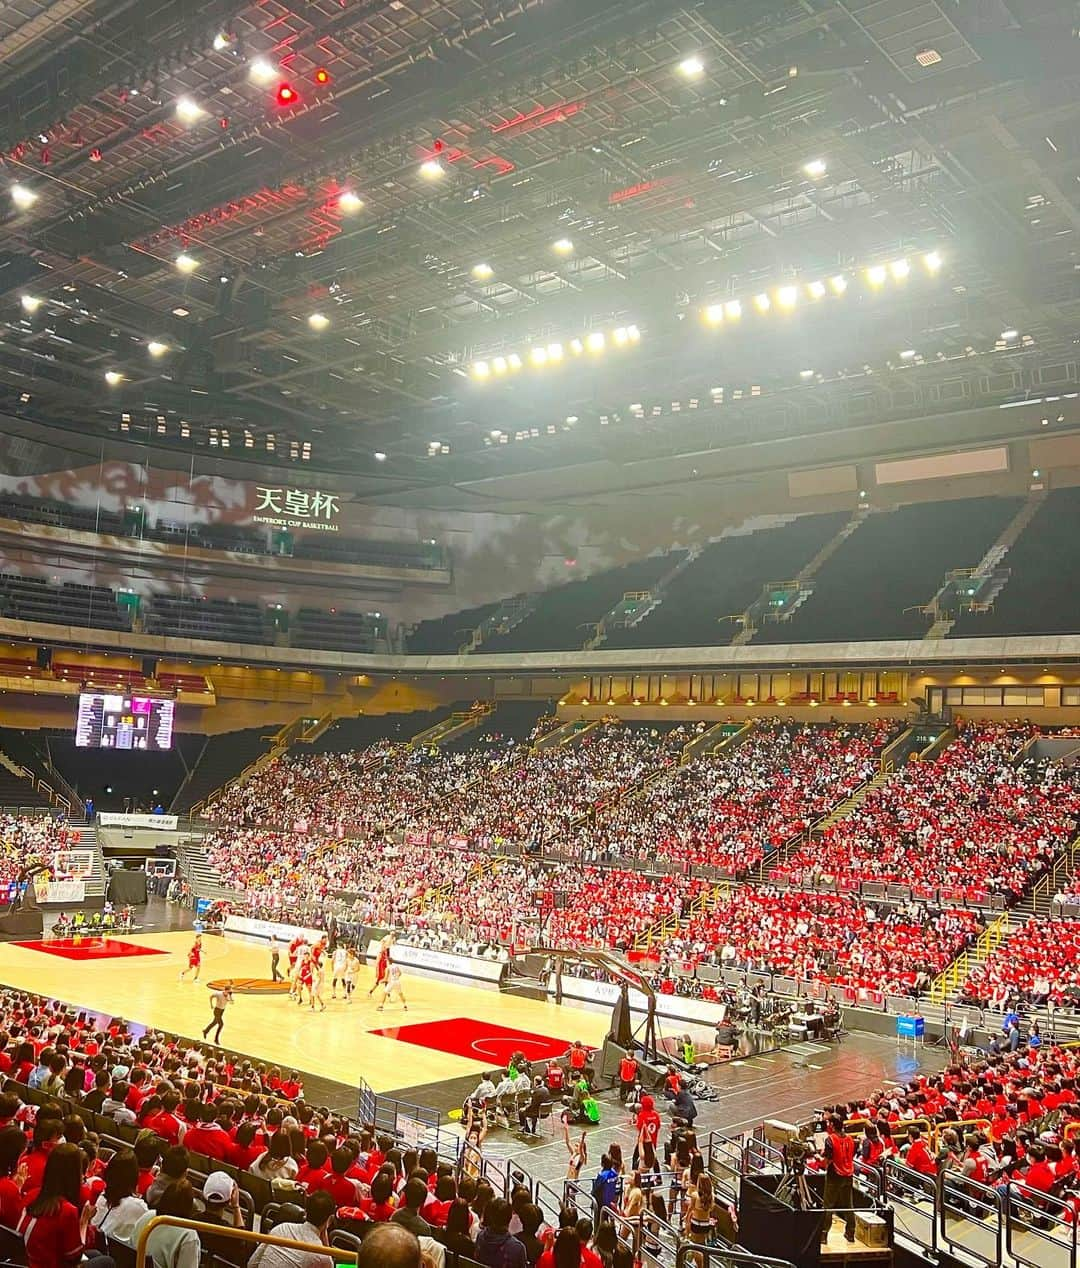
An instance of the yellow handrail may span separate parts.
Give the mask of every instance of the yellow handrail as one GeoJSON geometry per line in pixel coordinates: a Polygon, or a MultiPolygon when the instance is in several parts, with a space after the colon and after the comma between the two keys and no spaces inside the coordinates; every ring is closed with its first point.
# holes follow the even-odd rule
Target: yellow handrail
{"type": "Polygon", "coordinates": [[[142,1227],[135,1249],[136,1257],[136,1268],[146,1268],[147,1244],[150,1233],[157,1227],[167,1226],[192,1229],[198,1233],[206,1233],[216,1238],[223,1237],[260,1244],[272,1245],[303,1252],[307,1256],[314,1254],[324,1255],[340,1262],[356,1264],[357,1260],[356,1252],[325,1245],[316,1250],[313,1243],[299,1241],[232,1227],[202,1222],[174,1216],[157,1215],[142,1227]]]}
{"type": "Polygon", "coordinates": [[[1008,935],[1011,927],[1008,914],[1004,913],[991,922],[979,937],[973,947],[961,953],[931,984],[929,996],[932,1003],[940,1004],[965,980],[972,968],[981,963],[995,950],[1008,935]]]}

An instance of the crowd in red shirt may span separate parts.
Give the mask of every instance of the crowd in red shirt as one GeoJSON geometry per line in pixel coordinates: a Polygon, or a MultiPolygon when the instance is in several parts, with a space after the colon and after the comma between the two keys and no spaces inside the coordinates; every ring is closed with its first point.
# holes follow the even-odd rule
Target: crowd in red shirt
{"type": "Polygon", "coordinates": [[[1033,919],[1026,923],[997,947],[986,960],[972,969],[960,992],[963,1000],[1004,1011],[1007,1007],[1030,1005],[1039,1007],[1051,1002],[1055,1007],[1077,1008],[1080,1003],[1080,919],[1033,919]]]}

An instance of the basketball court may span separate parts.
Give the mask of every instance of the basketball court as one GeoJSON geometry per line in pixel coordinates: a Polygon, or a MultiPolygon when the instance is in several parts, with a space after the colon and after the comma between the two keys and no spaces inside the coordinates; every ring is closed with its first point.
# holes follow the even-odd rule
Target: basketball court
{"type": "MultiPolygon", "coordinates": [[[[574,1039],[598,1048],[610,1026],[610,1010],[594,1012],[405,973],[404,982],[409,1011],[394,1003],[377,1012],[378,996],[368,998],[374,970],[363,968],[352,1004],[330,999],[331,981],[328,965],[325,1012],[300,1007],[283,993],[238,993],[227,1009],[221,1044],[264,1062],[355,1086],[361,1078],[377,1093],[474,1075],[504,1064],[517,1048],[534,1060],[562,1054],[574,1039]]],[[[134,1022],[198,1038],[210,1019],[208,983],[229,979],[268,979],[270,956],[265,946],[214,936],[204,936],[201,980],[178,980],[194,936],[188,932],[0,944],[0,982],[134,1022]]]]}

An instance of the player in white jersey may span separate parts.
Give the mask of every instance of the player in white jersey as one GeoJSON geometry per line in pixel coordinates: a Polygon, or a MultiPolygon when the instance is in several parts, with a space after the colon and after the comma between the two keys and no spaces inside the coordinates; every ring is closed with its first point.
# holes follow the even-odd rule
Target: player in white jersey
{"type": "Polygon", "coordinates": [[[403,977],[401,968],[398,964],[390,963],[388,971],[388,976],[384,989],[382,1001],[377,1007],[377,1011],[383,1011],[384,1005],[396,997],[402,1005],[404,1011],[408,1011],[403,985],[403,977]]]}
{"type": "Polygon", "coordinates": [[[340,942],[336,945],[333,955],[332,966],[332,999],[337,999],[337,990],[339,979],[342,984],[343,995],[347,995],[346,986],[346,971],[347,953],[344,944],[340,942]]]}
{"type": "Polygon", "coordinates": [[[347,952],[344,980],[344,989],[347,1002],[351,1003],[360,971],[362,966],[356,948],[350,945],[347,952]]]}

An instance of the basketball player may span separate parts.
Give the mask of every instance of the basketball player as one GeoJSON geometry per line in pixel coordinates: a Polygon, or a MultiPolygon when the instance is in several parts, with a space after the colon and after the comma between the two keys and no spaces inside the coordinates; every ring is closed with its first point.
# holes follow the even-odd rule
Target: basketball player
{"type": "Polygon", "coordinates": [[[313,955],[311,959],[311,980],[309,988],[311,1010],[314,1011],[317,999],[322,1011],[326,1011],[326,1004],[322,994],[325,982],[326,966],[324,959],[313,955]]]}
{"type": "Polygon", "coordinates": [[[187,973],[193,970],[193,981],[198,981],[200,973],[202,957],[202,934],[196,934],[193,944],[188,953],[188,966],[180,972],[178,980],[182,981],[186,979],[187,973]]]}
{"type": "Polygon", "coordinates": [[[294,979],[297,960],[305,940],[302,936],[297,936],[290,941],[287,951],[289,976],[290,982],[294,979]]]}
{"type": "Polygon", "coordinates": [[[361,963],[355,947],[350,945],[347,950],[347,955],[344,980],[346,1001],[351,1004],[356,984],[361,967],[361,963]]]}
{"type": "Polygon", "coordinates": [[[301,977],[304,967],[308,960],[306,944],[301,939],[294,952],[290,947],[290,998],[297,999],[301,991],[301,977]]]}
{"type": "Polygon", "coordinates": [[[337,987],[340,979],[342,985],[343,996],[347,997],[346,974],[347,957],[345,945],[339,942],[334,950],[332,964],[332,999],[337,999],[337,987]]]}
{"type": "Polygon", "coordinates": [[[302,1007],[304,1002],[304,991],[307,990],[313,1001],[313,994],[312,989],[314,970],[314,957],[309,954],[302,954],[298,961],[297,982],[297,992],[296,996],[298,1004],[302,1007]]]}
{"type": "Polygon", "coordinates": [[[380,986],[387,984],[390,959],[390,950],[396,940],[396,934],[392,932],[385,935],[380,941],[375,970],[375,981],[368,993],[370,997],[380,986]]]}
{"type": "Polygon", "coordinates": [[[403,988],[402,973],[401,967],[396,964],[389,964],[388,975],[381,1003],[377,1006],[377,1011],[383,1011],[385,1004],[395,997],[400,1000],[404,1012],[408,1010],[403,988]]]}

